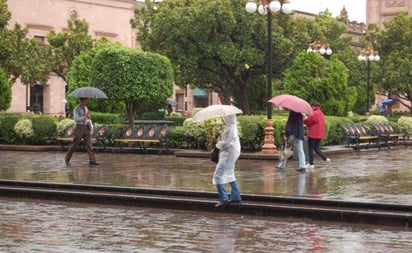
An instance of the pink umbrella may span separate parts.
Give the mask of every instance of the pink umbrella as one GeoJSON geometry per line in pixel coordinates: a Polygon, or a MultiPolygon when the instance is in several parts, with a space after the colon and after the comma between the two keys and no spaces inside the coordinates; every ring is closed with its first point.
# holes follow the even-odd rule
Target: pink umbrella
{"type": "Polygon", "coordinates": [[[279,107],[280,107],[296,112],[300,113],[304,113],[307,115],[311,115],[313,112],[311,105],[306,101],[303,99],[293,95],[283,94],[285,95],[279,95],[274,97],[269,100],[268,101],[279,107]]]}

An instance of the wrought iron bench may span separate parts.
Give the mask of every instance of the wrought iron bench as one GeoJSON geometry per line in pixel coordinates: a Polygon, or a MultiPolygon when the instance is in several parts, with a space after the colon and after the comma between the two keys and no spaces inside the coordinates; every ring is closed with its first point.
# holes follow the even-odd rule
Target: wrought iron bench
{"type": "Polygon", "coordinates": [[[363,148],[376,147],[381,148],[382,144],[385,144],[382,140],[380,135],[375,133],[369,133],[364,125],[360,123],[356,123],[358,124],[341,124],[341,126],[344,130],[347,141],[347,145],[352,147],[356,150],[359,150],[363,148]]]}
{"type": "MultiPolygon", "coordinates": [[[[103,126],[94,127],[94,130],[92,138],[93,146],[94,149],[106,149],[106,147],[111,146],[112,146],[111,137],[109,136],[111,136],[109,128],[103,125],[103,126]]],[[[71,143],[72,143],[74,136],[74,131],[75,125],[70,125],[65,128],[62,132],[58,133],[54,139],[55,143],[60,144],[63,148],[71,143]]],[[[84,142],[82,141],[79,146],[84,148],[84,142]]]]}
{"type": "Polygon", "coordinates": [[[376,132],[381,135],[385,142],[388,147],[391,145],[396,145],[400,140],[406,147],[408,144],[409,135],[405,132],[401,133],[396,131],[395,130],[389,123],[385,122],[386,123],[379,123],[373,124],[373,126],[376,132]]]}
{"type": "Polygon", "coordinates": [[[126,147],[132,147],[136,144],[140,150],[145,153],[147,152],[147,144],[153,144],[157,145],[158,153],[161,154],[162,150],[169,151],[170,131],[170,127],[175,123],[170,121],[135,121],[136,125],[123,128],[121,132],[113,139],[115,146],[121,149],[126,145],[126,147]]]}

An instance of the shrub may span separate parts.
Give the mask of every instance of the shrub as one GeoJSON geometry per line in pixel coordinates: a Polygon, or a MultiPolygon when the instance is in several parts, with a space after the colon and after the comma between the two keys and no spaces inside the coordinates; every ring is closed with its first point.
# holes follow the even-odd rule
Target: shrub
{"type": "Polygon", "coordinates": [[[335,116],[326,116],[325,119],[325,126],[326,136],[325,140],[322,141],[322,145],[338,145],[342,144],[346,142],[346,137],[344,132],[341,126],[339,125],[347,123],[353,123],[352,118],[348,118],[335,116]]]}
{"type": "Polygon", "coordinates": [[[0,115],[1,126],[0,131],[0,137],[5,143],[10,144],[14,144],[17,142],[18,136],[14,130],[14,127],[18,121],[18,120],[22,118],[20,115],[12,115],[6,114],[4,115],[0,115]]]}
{"type": "Polygon", "coordinates": [[[139,118],[141,120],[164,120],[165,116],[165,112],[163,111],[154,111],[150,112],[142,112],[139,118]]]}
{"type": "Polygon", "coordinates": [[[399,128],[405,131],[409,134],[411,134],[412,132],[412,117],[401,116],[398,121],[397,123],[399,128]]]}
{"type": "Polygon", "coordinates": [[[62,120],[58,122],[57,121],[56,128],[56,132],[61,133],[59,132],[63,132],[64,129],[69,126],[73,126],[75,125],[75,121],[72,119],[67,118],[62,120]]]}
{"type": "Polygon", "coordinates": [[[14,130],[17,135],[18,136],[22,139],[24,144],[32,137],[34,136],[33,125],[31,120],[27,119],[20,119],[16,124],[14,127],[14,130]]]}
{"type": "Polygon", "coordinates": [[[263,135],[262,116],[258,116],[254,115],[252,116],[247,115],[243,116],[239,116],[238,119],[239,125],[242,133],[240,138],[242,149],[249,151],[255,151],[260,150],[263,139],[263,135]]]}
{"type": "Polygon", "coordinates": [[[183,126],[183,123],[185,119],[186,118],[182,117],[180,113],[176,113],[174,112],[170,115],[172,116],[166,116],[166,120],[175,122],[175,125],[178,126],[183,126]]]}
{"type": "Polygon", "coordinates": [[[175,126],[170,129],[170,147],[178,148],[182,148],[183,143],[184,144],[188,144],[186,143],[186,139],[185,128],[182,126],[175,126]]]}
{"type": "Polygon", "coordinates": [[[55,121],[56,121],[53,117],[47,116],[34,116],[32,119],[34,135],[31,139],[32,143],[35,144],[47,144],[53,141],[53,137],[56,130],[55,121]]]}
{"type": "Polygon", "coordinates": [[[93,123],[108,124],[118,124],[122,123],[122,119],[120,115],[119,114],[111,113],[92,112],[91,111],[91,116],[90,116],[93,123]]]}
{"type": "Polygon", "coordinates": [[[202,146],[200,147],[204,147],[206,140],[207,136],[206,131],[204,125],[203,127],[204,122],[194,122],[192,118],[188,118],[183,122],[183,126],[186,130],[185,134],[192,140],[197,147],[202,146]]]}
{"type": "Polygon", "coordinates": [[[225,127],[225,123],[224,125],[222,118],[214,118],[216,119],[206,120],[203,125],[206,133],[206,149],[208,150],[212,150],[217,142],[217,138],[223,131],[225,127]]]}
{"type": "Polygon", "coordinates": [[[373,124],[384,123],[388,122],[388,119],[385,117],[381,115],[371,115],[371,117],[370,115],[366,121],[367,124],[373,124]]]}

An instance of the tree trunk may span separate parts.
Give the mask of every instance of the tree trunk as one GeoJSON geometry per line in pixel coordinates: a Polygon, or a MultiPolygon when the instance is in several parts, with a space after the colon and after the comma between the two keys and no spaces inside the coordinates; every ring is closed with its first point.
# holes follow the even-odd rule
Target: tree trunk
{"type": "Polygon", "coordinates": [[[239,100],[238,103],[239,103],[239,107],[243,112],[243,114],[248,115],[250,114],[250,110],[248,96],[248,89],[247,81],[244,80],[240,78],[239,79],[235,79],[236,81],[236,85],[237,87],[235,91],[239,100]]]}
{"type": "Polygon", "coordinates": [[[127,117],[128,123],[131,127],[133,125],[134,121],[134,115],[133,106],[133,102],[129,101],[126,102],[127,117]]]}

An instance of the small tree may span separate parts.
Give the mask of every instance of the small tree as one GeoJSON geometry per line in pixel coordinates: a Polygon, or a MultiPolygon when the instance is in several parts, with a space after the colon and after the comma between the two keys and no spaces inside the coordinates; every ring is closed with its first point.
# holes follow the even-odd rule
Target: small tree
{"type": "Polygon", "coordinates": [[[0,66],[0,110],[7,110],[10,106],[11,101],[12,97],[11,86],[11,81],[7,78],[6,74],[2,68],[0,66]]]}
{"type": "MultiPolygon", "coordinates": [[[[86,86],[91,86],[91,79],[93,63],[94,59],[97,54],[102,48],[109,47],[118,47],[122,45],[117,42],[111,42],[103,37],[103,39],[97,40],[93,48],[86,51],[82,51],[79,55],[75,57],[73,61],[69,72],[68,73],[68,81],[69,87],[67,91],[68,94],[78,88],[86,86]]],[[[115,113],[123,112],[125,107],[123,103],[113,103],[112,101],[105,99],[93,99],[88,103],[88,108],[93,111],[101,111],[115,113]]],[[[72,109],[79,101],[70,98],[69,104],[72,109]]]]}
{"type": "Polygon", "coordinates": [[[67,83],[67,78],[68,72],[70,68],[75,57],[83,51],[87,51],[93,47],[93,39],[88,33],[89,28],[89,24],[85,20],[81,20],[76,18],[71,18],[67,21],[68,25],[68,30],[60,33],[56,33],[55,31],[51,31],[47,37],[50,44],[53,48],[54,54],[53,71],[67,83]]]}
{"type": "Polygon", "coordinates": [[[157,54],[141,51],[143,50],[121,47],[107,47],[99,51],[95,58],[92,69],[92,74],[91,85],[104,91],[111,100],[122,101],[126,104],[128,123],[132,124],[135,117],[143,106],[154,108],[164,108],[168,97],[173,93],[173,70],[170,61],[164,56],[157,54]]]}
{"type": "Polygon", "coordinates": [[[336,58],[332,56],[330,60],[325,59],[320,55],[316,53],[307,53],[303,50],[295,59],[291,67],[286,70],[284,82],[284,92],[290,94],[296,95],[308,101],[316,100],[321,104],[325,114],[332,115],[338,115],[342,116],[346,114],[348,108],[352,108],[355,101],[355,90],[347,87],[348,71],[344,64],[336,58]]]}

